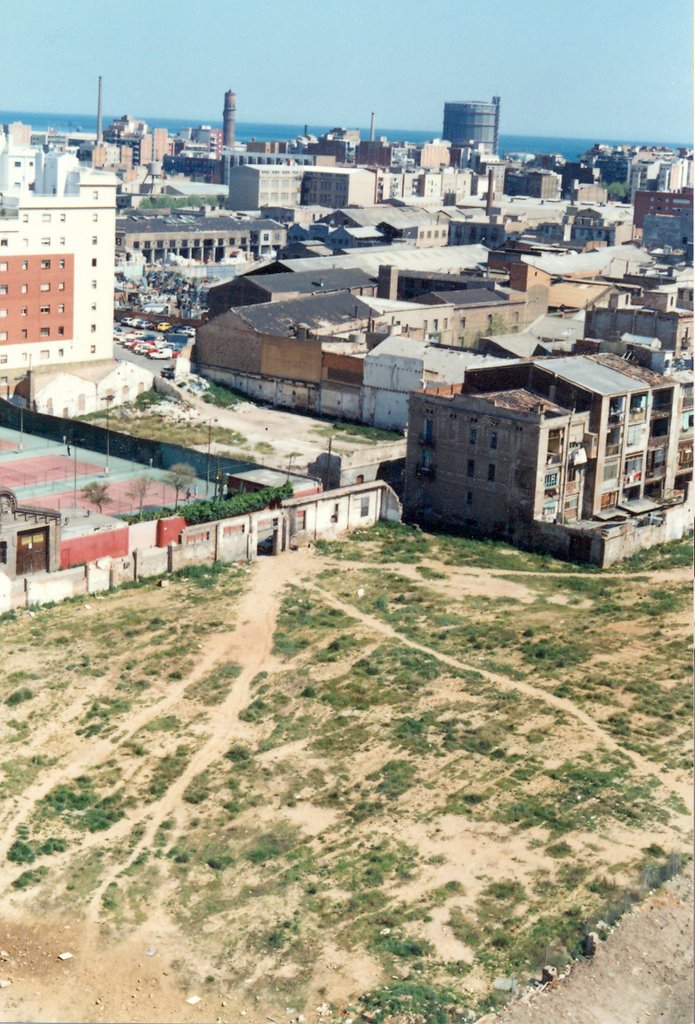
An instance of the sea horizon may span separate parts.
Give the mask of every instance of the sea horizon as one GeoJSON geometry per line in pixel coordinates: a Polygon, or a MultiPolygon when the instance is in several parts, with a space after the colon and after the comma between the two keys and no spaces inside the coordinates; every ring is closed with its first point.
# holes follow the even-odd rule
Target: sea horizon
{"type": "MultiPolygon", "coordinates": [[[[657,146],[671,149],[692,148],[692,143],[656,140],[647,136],[639,139],[609,138],[598,135],[591,137],[501,133],[499,149],[501,156],[512,153],[534,153],[559,154],[569,161],[575,160],[597,143],[612,145],[657,146]]],[[[31,125],[33,131],[40,132],[50,130],[96,132],[97,120],[96,114],[55,113],[34,111],[0,110],[0,125],[17,121],[31,125]]],[[[240,142],[280,140],[290,139],[304,132],[305,124],[237,121],[235,135],[240,142]]],[[[216,128],[222,128],[222,120],[171,118],[131,114],[135,119],[145,121],[149,127],[165,127],[173,135],[181,129],[206,125],[216,128]]],[[[385,137],[390,141],[405,141],[418,144],[441,137],[441,131],[433,129],[394,129],[376,126],[375,138],[385,137]]],[[[307,130],[314,135],[320,135],[338,126],[306,123],[307,130]]],[[[106,127],[118,115],[104,114],[102,121],[106,127]]],[[[369,139],[369,127],[358,127],[362,139],[369,139]]]]}

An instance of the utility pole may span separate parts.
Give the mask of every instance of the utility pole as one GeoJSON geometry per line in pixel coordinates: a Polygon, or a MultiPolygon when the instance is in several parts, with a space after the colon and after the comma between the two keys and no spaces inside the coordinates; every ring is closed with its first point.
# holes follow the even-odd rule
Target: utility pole
{"type": "Polygon", "coordinates": [[[115,396],[113,395],[105,395],[106,407],[106,459],[105,474],[108,475],[110,470],[110,421],[109,417],[110,409],[110,404],[113,400],[115,396]]]}
{"type": "Polygon", "coordinates": [[[324,475],[324,490],[330,490],[331,459],[333,435],[332,432],[329,438],[326,471],[324,475]]]}

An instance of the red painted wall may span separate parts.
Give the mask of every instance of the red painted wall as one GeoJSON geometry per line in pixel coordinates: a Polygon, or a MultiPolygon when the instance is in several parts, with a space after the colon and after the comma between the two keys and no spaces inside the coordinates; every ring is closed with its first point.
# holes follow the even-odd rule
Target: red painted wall
{"type": "Polygon", "coordinates": [[[129,555],[129,528],[125,526],[118,529],[93,533],[83,536],[61,541],[60,558],[61,569],[65,569],[104,557],[116,557],[129,555]]]}
{"type": "Polygon", "coordinates": [[[157,520],[157,530],[156,545],[159,547],[165,547],[170,543],[178,543],[182,530],[186,528],[186,522],[184,518],[179,516],[175,516],[157,520]]]}

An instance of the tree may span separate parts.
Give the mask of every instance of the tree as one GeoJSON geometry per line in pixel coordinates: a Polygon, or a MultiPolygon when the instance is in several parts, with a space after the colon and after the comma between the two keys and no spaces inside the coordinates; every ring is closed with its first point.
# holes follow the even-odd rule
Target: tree
{"type": "Polygon", "coordinates": [[[611,198],[618,199],[622,199],[626,197],[628,193],[628,185],[624,182],[616,181],[608,184],[607,189],[608,194],[611,198]]]}
{"type": "Polygon", "coordinates": [[[133,479],[127,492],[128,497],[138,502],[138,510],[141,514],[145,498],[152,482],[147,476],[141,476],[133,479]]]}
{"type": "Polygon", "coordinates": [[[94,481],[82,487],[82,496],[92,504],[96,506],[101,515],[103,505],[112,501],[108,493],[108,484],[94,481]]]}
{"type": "Polygon", "coordinates": [[[196,470],[191,465],[184,463],[176,463],[171,467],[166,476],[166,482],[175,489],[175,509],[179,508],[178,507],[179,494],[182,489],[190,490],[197,478],[196,470]]]}

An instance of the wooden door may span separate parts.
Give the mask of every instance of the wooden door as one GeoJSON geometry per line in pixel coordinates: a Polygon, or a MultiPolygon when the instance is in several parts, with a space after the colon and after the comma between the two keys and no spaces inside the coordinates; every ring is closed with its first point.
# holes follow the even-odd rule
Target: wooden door
{"type": "Polygon", "coordinates": [[[17,552],[16,571],[18,576],[47,571],[48,567],[48,527],[45,528],[17,533],[17,552]]]}

